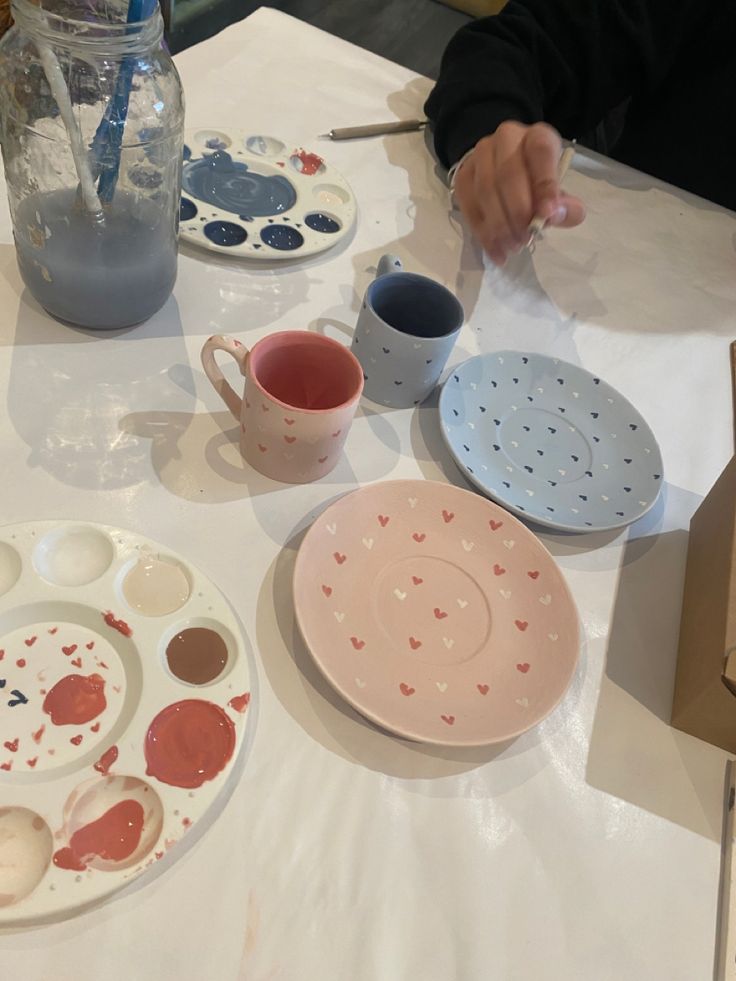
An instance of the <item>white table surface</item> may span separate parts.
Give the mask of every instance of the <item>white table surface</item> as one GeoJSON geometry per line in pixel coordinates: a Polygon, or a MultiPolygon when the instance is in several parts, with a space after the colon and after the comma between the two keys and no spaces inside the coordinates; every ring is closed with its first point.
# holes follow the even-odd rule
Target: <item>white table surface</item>
{"type": "Polygon", "coordinates": [[[162,869],[108,904],[72,920],[0,936],[0,978],[24,981],[523,981],[701,981],[713,972],[724,753],[668,727],[688,520],[732,453],[728,345],[736,330],[736,223],[732,214],[581,151],[568,185],[589,203],[589,217],[579,230],[550,235],[536,253],[499,272],[488,266],[448,212],[447,196],[420,133],[342,144],[317,144],[314,137],[332,127],[419,115],[430,81],[271,10],[264,9],[177,58],[187,94],[188,126],[234,125],[321,150],[350,180],[361,209],[355,233],[331,254],[271,268],[232,263],[184,247],[175,295],[159,315],[135,330],[104,337],[59,326],[22,293],[4,198],[0,222],[0,387],[6,398],[0,418],[0,516],[4,522],[62,517],[121,523],[186,554],[218,584],[239,611],[254,647],[258,674],[255,739],[232,797],[207,832],[162,869]],[[211,332],[231,333],[247,344],[275,329],[306,328],[347,340],[376,261],[384,250],[401,254],[406,267],[435,277],[457,290],[468,319],[452,360],[509,346],[549,353],[601,374],[639,407],[661,442],[667,483],[662,504],[627,532],[581,536],[541,534],[571,584],[586,635],[578,673],[561,707],[542,725],[502,750],[446,751],[405,743],[366,724],[325,687],[295,640],[289,581],[299,535],[327,502],[358,485],[399,476],[463,482],[443,447],[433,406],[393,412],[364,404],[348,439],[346,457],[333,474],[314,485],[290,487],[271,483],[239,463],[234,424],[201,372],[198,351],[211,332]]]}

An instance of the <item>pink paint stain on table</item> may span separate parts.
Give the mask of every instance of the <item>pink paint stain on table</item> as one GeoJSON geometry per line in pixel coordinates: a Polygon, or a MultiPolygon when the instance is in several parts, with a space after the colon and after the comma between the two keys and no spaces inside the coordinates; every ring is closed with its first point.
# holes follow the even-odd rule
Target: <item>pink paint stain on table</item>
{"type": "Polygon", "coordinates": [[[219,774],[231,758],[235,747],[235,729],[233,723],[220,706],[204,700],[189,699],[174,703],[163,709],[152,721],[145,738],[146,773],[169,785],[192,789],[199,787],[219,774]]]}
{"type": "Polygon", "coordinates": [[[105,710],[107,703],[104,693],[105,681],[99,674],[93,674],[86,676],[74,674],[65,676],[47,693],[43,705],[43,711],[50,716],[54,725],[77,725],[93,720],[105,710]]]}
{"type": "Polygon", "coordinates": [[[124,800],[107,810],[99,819],[81,828],[72,835],[68,846],[58,850],[53,857],[54,865],[61,869],[76,871],[85,871],[90,860],[96,857],[111,861],[121,861],[129,857],[139,845],[144,823],[144,809],[138,801],[124,800]]]}

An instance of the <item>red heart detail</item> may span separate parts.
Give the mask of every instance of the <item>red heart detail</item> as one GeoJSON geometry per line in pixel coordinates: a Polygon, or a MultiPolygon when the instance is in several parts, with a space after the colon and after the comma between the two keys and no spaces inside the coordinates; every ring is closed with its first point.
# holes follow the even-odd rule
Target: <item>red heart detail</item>
{"type": "Polygon", "coordinates": [[[325,456],[323,457],[318,458],[318,462],[321,464],[325,463],[329,457],[325,456]]]}
{"type": "Polygon", "coordinates": [[[422,641],[418,640],[411,636],[409,639],[410,647],[411,645],[412,650],[416,650],[422,646],[422,641]]]}
{"type": "Polygon", "coordinates": [[[30,647],[36,642],[37,638],[35,635],[25,640],[24,642],[26,646],[30,647]]]}
{"type": "Polygon", "coordinates": [[[77,644],[73,644],[69,646],[62,646],[62,650],[65,655],[70,656],[76,652],[77,648],[77,644]]]}
{"type": "Polygon", "coordinates": [[[95,646],[95,642],[91,641],[85,645],[88,650],[92,650],[95,646]]]}
{"type": "Polygon", "coordinates": [[[351,636],[350,640],[353,647],[357,650],[362,650],[365,645],[365,641],[359,640],[356,636],[351,636]]]}
{"type": "Polygon", "coordinates": [[[420,585],[425,581],[421,578],[416,576],[412,576],[412,580],[415,585],[420,585]]]}
{"type": "Polygon", "coordinates": [[[489,689],[489,685],[485,684],[480,684],[480,682],[477,686],[478,691],[484,696],[488,693],[489,689]]]}
{"type": "Polygon", "coordinates": [[[536,580],[539,576],[539,571],[529,571],[528,574],[529,578],[536,580]]]}
{"type": "Polygon", "coordinates": [[[83,736],[80,734],[73,737],[71,737],[70,741],[73,745],[78,746],[82,741],[83,736]]]}
{"type": "Polygon", "coordinates": [[[94,733],[98,732],[100,728],[100,722],[98,721],[90,727],[90,731],[94,733]]]}
{"type": "Polygon", "coordinates": [[[97,663],[99,667],[104,669],[108,669],[108,665],[103,661],[98,659],[97,663]]]}
{"type": "Polygon", "coordinates": [[[37,731],[32,733],[32,738],[34,742],[38,744],[42,737],[45,730],[45,725],[41,725],[41,727],[37,731]]]}
{"type": "Polygon", "coordinates": [[[55,628],[50,628],[48,631],[49,634],[53,635],[58,631],[58,627],[53,627],[55,628]]]}
{"type": "Polygon", "coordinates": [[[76,659],[72,659],[70,663],[74,666],[80,669],[82,665],[81,658],[74,658],[76,659]]]}
{"type": "Polygon", "coordinates": [[[155,857],[158,861],[159,860],[163,857],[164,853],[163,851],[156,851],[155,853],[155,857]]]}
{"type": "Polygon", "coordinates": [[[12,761],[8,761],[8,762],[1,764],[0,765],[0,769],[6,771],[10,771],[12,767],[12,761]]]}
{"type": "Polygon", "coordinates": [[[4,658],[5,652],[4,650],[0,649],[0,660],[2,660],[4,658]]]}
{"type": "Polygon", "coordinates": [[[402,695],[406,696],[410,696],[415,693],[415,688],[411,687],[404,683],[400,683],[399,687],[402,695]]]}
{"type": "Polygon", "coordinates": [[[260,444],[257,444],[259,449],[261,452],[265,452],[267,451],[267,447],[259,443],[260,444]]]}
{"type": "Polygon", "coordinates": [[[434,615],[436,619],[440,620],[446,618],[448,614],[439,608],[434,608],[434,615]]]}
{"type": "Polygon", "coordinates": [[[284,421],[287,425],[291,426],[295,423],[294,419],[284,417],[284,421]]]}
{"type": "Polygon", "coordinates": [[[526,662],[520,663],[516,665],[517,670],[522,673],[526,674],[530,669],[530,664],[526,662]]]}
{"type": "Polygon", "coordinates": [[[248,410],[251,406],[250,402],[246,399],[245,401],[245,405],[248,410]]]}
{"type": "Polygon", "coordinates": [[[322,585],[322,590],[323,592],[326,597],[330,597],[332,593],[332,587],[331,587],[327,585],[322,585]]]}
{"type": "Polygon", "coordinates": [[[385,527],[388,523],[391,517],[382,515],[378,515],[378,520],[381,526],[385,527]]]}
{"type": "Polygon", "coordinates": [[[287,443],[291,444],[296,441],[296,437],[294,436],[284,435],[284,439],[287,443]]]}
{"type": "Polygon", "coordinates": [[[14,753],[18,750],[19,740],[17,737],[11,741],[5,741],[4,744],[5,748],[14,753]]]}
{"type": "Polygon", "coordinates": [[[268,407],[263,404],[261,404],[261,409],[263,412],[267,412],[270,411],[269,407],[268,407]]]}
{"type": "Polygon", "coordinates": [[[341,431],[341,429],[336,430],[338,431],[332,433],[332,437],[335,438],[336,438],[340,435],[341,431]]]}
{"type": "Polygon", "coordinates": [[[48,754],[52,756],[55,755],[55,749],[51,748],[47,750],[48,754]]]}
{"type": "Polygon", "coordinates": [[[346,560],[347,556],[338,552],[334,552],[333,556],[335,560],[339,565],[343,564],[346,560]]]}
{"type": "Polygon", "coordinates": [[[455,516],[453,512],[449,512],[443,509],[442,513],[445,524],[451,522],[455,516]]]}
{"type": "Polygon", "coordinates": [[[528,621],[516,620],[514,621],[517,628],[522,632],[526,630],[528,626],[528,621]]]}
{"type": "Polygon", "coordinates": [[[502,521],[496,521],[492,519],[489,521],[489,525],[492,531],[495,531],[502,527],[503,523],[502,521]]]}
{"type": "Polygon", "coordinates": [[[426,533],[414,533],[412,537],[418,544],[424,541],[426,537],[426,533]]]}
{"type": "Polygon", "coordinates": [[[26,666],[26,662],[25,659],[21,658],[16,661],[16,664],[18,668],[22,668],[26,666]]]}
{"type": "Polygon", "coordinates": [[[441,715],[442,721],[451,726],[455,723],[455,717],[451,715],[441,715]]]}
{"type": "Polygon", "coordinates": [[[506,569],[496,563],[493,568],[494,575],[499,576],[505,574],[506,569]]]}
{"type": "Polygon", "coordinates": [[[35,757],[26,761],[27,765],[31,768],[34,768],[37,762],[38,758],[39,757],[35,757]]]}

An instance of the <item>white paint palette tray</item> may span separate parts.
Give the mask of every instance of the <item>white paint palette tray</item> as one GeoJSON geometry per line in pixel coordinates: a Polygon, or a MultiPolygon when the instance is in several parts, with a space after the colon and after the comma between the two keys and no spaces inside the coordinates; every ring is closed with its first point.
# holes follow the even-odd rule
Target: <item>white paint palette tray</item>
{"type": "Polygon", "coordinates": [[[0,528],[0,925],[64,916],[106,896],[153,866],[223,799],[252,718],[247,640],[233,611],[216,586],[184,558],[142,536],[112,527],[87,523],[33,522],[0,528]]]}

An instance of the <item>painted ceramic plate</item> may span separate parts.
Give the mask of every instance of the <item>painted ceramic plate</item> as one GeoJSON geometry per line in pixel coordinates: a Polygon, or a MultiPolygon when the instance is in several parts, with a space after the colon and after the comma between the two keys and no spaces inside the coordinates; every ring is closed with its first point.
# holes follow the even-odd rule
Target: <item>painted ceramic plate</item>
{"type": "Polygon", "coordinates": [[[274,138],[235,130],[196,130],[186,134],[180,212],[180,235],[184,240],[222,254],[258,260],[291,260],[316,254],[334,246],[348,234],[356,218],[355,198],[346,180],[317,154],[274,138]]]}
{"type": "Polygon", "coordinates": [[[185,559],[147,539],[120,529],[85,523],[39,522],[0,527],[0,925],[66,914],[99,899],[141,874],[169,852],[218,801],[249,727],[250,676],[244,638],[235,615],[216,587],[185,559]]]}
{"type": "Polygon", "coordinates": [[[574,604],[562,575],[549,553],[523,524],[493,504],[472,493],[450,485],[423,481],[399,481],[374,484],[349,494],[330,506],[313,524],[299,549],[294,576],[296,620],[313,659],[331,685],[357,710],[386,729],[414,740],[445,745],[474,746],[509,740],[537,724],[557,705],[571,682],[578,656],[578,622],[574,604]]]}
{"type": "Polygon", "coordinates": [[[633,405],[604,381],[577,366],[542,355],[505,351],[472,358],[455,369],[444,383],[439,402],[441,432],[458,466],[479,489],[514,513],[552,528],[577,532],[604,530],[625,526],[641,517],[654,505],[663,484],[662,456],[652,431],[633,405]]]}

